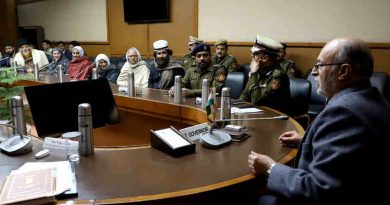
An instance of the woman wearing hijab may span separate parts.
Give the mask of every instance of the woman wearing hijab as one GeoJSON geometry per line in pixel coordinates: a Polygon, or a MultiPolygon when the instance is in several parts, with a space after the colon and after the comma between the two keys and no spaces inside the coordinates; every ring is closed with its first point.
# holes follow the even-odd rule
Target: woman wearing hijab
{"type": "Polygon", "coordinates": [[[70,62],[69,61],[62,53],[58,48],[53,48],[52,51],[52,57],[53,61],[49,64],[47,69],[46,74],[51,75],[57,75],[59,70],[60,65],[61,66],[63,74],[64,74],[67,72],[69,65],[70,62]]]}
{"type": "Polygon", "coordinates": [[[117,80],[117,84],[124,86],[127,86],[127,76],[130,72],[134,73],[134,81],[136,86],[139,87],[146,88],[148,85],[148,80],[150,72],[146,62],[141,59],[141,57],[140,53],[136,48],[132,47],[127,51],[126,56],[127,61],[123,66],[117,80]]]}
{"type": "Polygon", "coordinates": [[[110,67],[110,61],[108,57],[104,54],[98,54],[95,60],[95,64],[96,63],[98,77],[106,78],[110,83],[116,83],[117,77],[118,79],[119,72],[116,68],[110,67]]]}
{"type": "Polygon", "coordinates": [[[67,74],[69,74],[69,78],[73,80],[86,80],[91,73],[92,73],[92,69],[93,65],[92,63],[87,56],[84,55],[84,53],[83,49],[79,46],[75,46],[72,50],[72,59],[70,63],[69,67],[67,71],[67,74]]]}

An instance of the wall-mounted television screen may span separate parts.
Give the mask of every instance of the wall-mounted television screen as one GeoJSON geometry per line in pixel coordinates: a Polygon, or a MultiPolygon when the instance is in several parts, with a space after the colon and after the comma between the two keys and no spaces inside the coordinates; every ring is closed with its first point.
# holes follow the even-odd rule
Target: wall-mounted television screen
{"type": "Polygon", "coordinates": [[[169,0],[136,0],[138,1],[130,0],[123,0],[124,12],[124,19],[128,24],[147,23],[169,22],[169,0]]]}

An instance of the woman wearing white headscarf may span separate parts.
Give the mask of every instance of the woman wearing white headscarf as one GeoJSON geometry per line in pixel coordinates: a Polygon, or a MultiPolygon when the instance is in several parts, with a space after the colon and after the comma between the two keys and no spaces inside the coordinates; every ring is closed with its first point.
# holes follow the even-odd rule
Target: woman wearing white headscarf
{"type": "Polygon", "coordinates": [[[118,79],[119,71],[115,68],[110,66],[110,61],[108,57],[104,54],[98,54],[96,58],[95,57],[95,62],[96,64],[98,77],[106,78],[110,83],[116,83],[117,77],[118,79]]]}
{"type": "Polygon", "coordinates": [[[77,80],[86,80],[88,77],[92,72],[92,63],[89,59],[84,53],[83,49],[79,46],[76,46],[72,48],[72,59],[70,63],[69,67],[67,71],[67,74],[69,74],[70,79],[77,80]]]}
{"type": "Polygon", "coordinates": [[[150,72],[146,62],[142,61],[140,53],[136,48],[132,47],[127,51],[126,56],[127,61],[123,66],[117,80],[117,84],[127,86],[127,74],[131,72],[134,73],[134,79],[135,85],[141,87],[146,88],[148,85],[148,80],[150,72]]]}

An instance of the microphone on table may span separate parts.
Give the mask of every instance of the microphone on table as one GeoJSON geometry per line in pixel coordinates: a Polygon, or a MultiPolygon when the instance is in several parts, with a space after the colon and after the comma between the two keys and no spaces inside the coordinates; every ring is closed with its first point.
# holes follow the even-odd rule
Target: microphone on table
{"type": "Polygon", "coordinates": [[[13,136],[3,141],[0,145],[0,150],[5,153],[11,155],[18,155],[26,153],[32,151],[32,143],[30,138],[24,135],[28,134],[27,133],[26,128],[25,118],[24,120],[23,100],[21,96],[15,96],[11,98],[12,110],[12,120],[15,125],[4,124],[0,124],[0,125],[7,126],[13,128],[13,136]]]}
{"type": "Polygon", "coordinates": [[[264,120],[285,120],[289,119],[289,116],[285,115],[279,115],[281,116],[265,117],[252,118],[234,119],[221,119],[214,121],[210,128],[209,132],[212,133],[212,130],[219,127],[217,123],[227,122],[240,121],[247,121],[264,120]]]}
{"type": "Polygon", "coordinates": [[[201,139],[202,145],[208,148],[218,148],[223,146],[229,144],[232,140],[231,136],[227,133],[219,130],[212,131],[215,130],[213,129],[220,128],[217,123],[225,122],[240,121],[245,121],[266,120],[287,120],[289,117],[285,115],[279,115],[281,116],[265,117],[253,118],[233,119],[222,119],[214,121],[212,125],[210,127],[209,132],[205,133],[201,136],[201,139]]]}
{"type": "Polygon", "coordinates": [[[49,66],[56,62],[57,61],[53,61],[50,63],[45,65],[38,69],[38,72],[40,72],[47,69],[49,66]]]}
{"type": "Polygon", "coordinates": [[[92,63],[92,64],[88,66],[81,70],[78,74],[73,77],[73,79],[76,79],[77,81],[77,77],[79,77],[85,70],[87,72],[89,68],[90,68],[96,65],[96,63],[92,63]]]}

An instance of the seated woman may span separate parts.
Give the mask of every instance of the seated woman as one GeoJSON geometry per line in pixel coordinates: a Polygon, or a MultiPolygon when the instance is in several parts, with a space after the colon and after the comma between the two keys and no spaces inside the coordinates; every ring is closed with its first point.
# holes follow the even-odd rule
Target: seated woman
{"type": "Polygon", "coordinates": [[[63,74],[65,74],[66,73],[69,66],[69,61],[58,48],[53,48],[52,51],[52,57],[53,61],[49,64],[47,69],[46,74],[51,75],[57,75],[59,70],[60,65],[61,66],[63,74]]]}
{"type": "Polygon", "coordinates": [[[82,47],[78,46],[74,46],[72,50],[72,59],[70,63],[69,67],[67,71],[67,74],[69,74],[69,78],[73,80],[84,80],[88,79],[88,76],[92,73],[92,69],[93,65],[91,61],[86,55],[85,57],[82,47]]]}
{"type": "Polygon", "coordinates": [[[108,57],[104,54],[98,54],[95,60],[97,71],[98,78],[103,77],[101,78],[106,78],[110,83],[114,83],[115,84],[119,74],[119,72],[116,68],[112,67],[110,67],[110,61],[108,57]]]}
{"type": "Polygon", "coordinates": [[[141,59],[141,57],[140,53],[136,48],[132,47],[127,51],[126,56],[127,61],[123,66],[121,70],[120,74],[117,80],[117,84],[122,85],[122,86],[127,85],[127,74],[131,72],[134,73],[134,82],[137,87],[141,87],[146,88],[148,85],[148,80],[150,72],[146,62],[141,59]]]}

